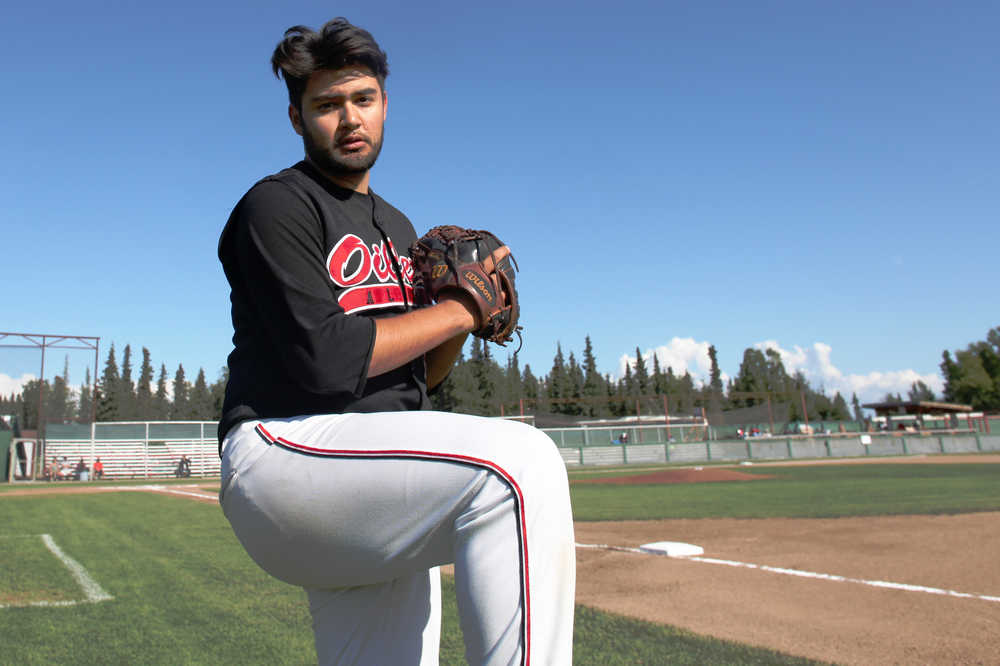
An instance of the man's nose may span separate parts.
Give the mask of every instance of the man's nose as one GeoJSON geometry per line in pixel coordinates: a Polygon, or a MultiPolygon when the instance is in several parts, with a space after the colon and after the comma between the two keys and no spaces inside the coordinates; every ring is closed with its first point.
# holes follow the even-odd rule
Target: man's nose
{"type": "Polygon", "coordinates": [[[360,115],[357,108],[353,105],[348,103],[343,106],[341,124],[350,127],[355,127],[360,125],[360,115]]]}

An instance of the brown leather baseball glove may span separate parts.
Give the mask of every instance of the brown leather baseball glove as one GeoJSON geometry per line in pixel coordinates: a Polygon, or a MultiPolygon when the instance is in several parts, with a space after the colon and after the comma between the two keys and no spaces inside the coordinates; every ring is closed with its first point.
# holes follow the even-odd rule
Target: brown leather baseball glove
{"type": "Polygon", "coordinates": [[[515,332],[520,336],[518,295],[515,286],[515,270],[517,265],[509,249],[493,234],[487,231],[466,229],[452,225],[434,227],[409,248],[415,274],[429,298],[436,302],[443,291],[457,290],[470,296],[476,307],[477,325],[472,335],[505,346],[515,332]]]}

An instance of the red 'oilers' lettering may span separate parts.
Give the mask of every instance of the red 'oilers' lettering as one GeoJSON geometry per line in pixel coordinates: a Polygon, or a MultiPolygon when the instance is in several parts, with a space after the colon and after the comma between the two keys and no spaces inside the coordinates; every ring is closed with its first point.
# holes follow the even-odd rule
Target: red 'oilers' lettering
{"type": "Polygon", "coordinates": [[[348,313],[371,308],[390,307],[394,304],[402,303],[404,298],[410,303],[416,302],[412,282],[413,273],[412,260],[408,257],[399,257],[391,242],[372,243],[369,247],[359,236],[347,234],[338,241],[327,257],[327,271],[333,282],[344,289],[338,297],[341,307],[348,313]],[[400,291],[393,265],[393,258],[397,261],[403,277],[405,292],[400,291]]]}
{"type": "Polygon", "coordinates": [[[352,234],[348,234],[341,238],[331,251],[327,259],[327,266],[330,277],[338,285],[342,287],[348,287],[360,284],[367,280],[371,272],[372,266],[372,259],[362,239],[352,234]],[[360,253],[360,259],[358,267],[348,275],[345,274],[349,262],[356,253],[360,253]]]}
{"type": "Polygon", "coordinates": [[[339,286],[346,288],[364,283],[373,273],[379,282],[395,282],[397,278],[393,270],[392,257],[398,262],[405,284],[412,284],[413,269],[410,257],[399,257],[390,240],[388,247],[384,241],[367,247],[363,240],[351,233],[341,238],[331,251],[327,259],[327,269],[332,280],[339,286]],[[348,264],[353,261],[358,262],[358,266],[348,274],[348,264]],[[356,252],[361,257],[355,258],[356,252]]]}
{"type": "Polygon", "coordinates": [[[374,271],[380,282],[385,282],[396,279],[392,271],[392,265],[385,243],[371,244],[371,251],[374,262],[373,263],[374,271]]]}

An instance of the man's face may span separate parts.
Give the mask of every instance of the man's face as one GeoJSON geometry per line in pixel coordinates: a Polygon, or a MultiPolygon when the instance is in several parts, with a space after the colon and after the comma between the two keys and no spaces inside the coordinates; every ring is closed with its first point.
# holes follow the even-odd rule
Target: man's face
{"type": "Polygon", "coordinates": [[[378,81],[368,69],[362,66],[351,66],[338,70],[321,70],[311,75],[302,98],[301,113],[291,105],[289,113],[295,131],[302,136],[307,157],[322,171],[336,180],[342,179],[355,180],[364,175],[374,164],[381,150],[386,109],[386,98],[378,81]]]}

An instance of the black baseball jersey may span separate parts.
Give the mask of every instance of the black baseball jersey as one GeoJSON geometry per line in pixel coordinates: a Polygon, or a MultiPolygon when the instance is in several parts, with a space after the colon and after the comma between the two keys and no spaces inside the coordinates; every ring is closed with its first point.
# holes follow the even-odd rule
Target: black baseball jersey
{"type": "Polygon", "coordinates": [[[375,338],[374,318],[414,309],[413,271],[407,249],[417,237],[407,217],[373,193],[365,195],[334,185],[305,161],[257,182],[236,205],[222,233],[218,253],[231,288],[234,351],[228,357],[229,374],[219,431],[220,442],[231,427],[245,420],[331,413],[429,409],[423,357],[388,373],[366,379],[375,338]]]}

